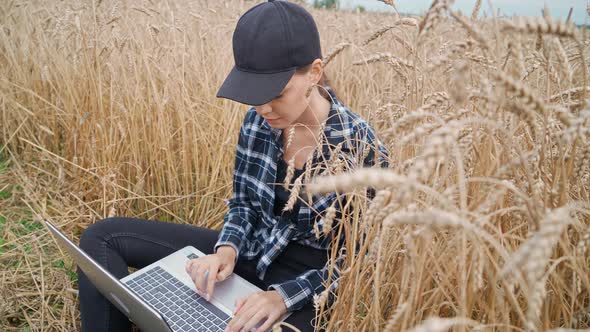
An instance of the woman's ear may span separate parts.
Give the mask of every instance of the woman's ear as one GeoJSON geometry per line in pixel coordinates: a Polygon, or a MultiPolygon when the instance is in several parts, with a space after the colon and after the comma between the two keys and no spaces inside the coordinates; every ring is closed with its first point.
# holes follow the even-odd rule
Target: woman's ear
{"type": "Polygon", "coordinates": [[[318,58],[312,63],[311,69],[309,72],[310,76],[311,84],[317,84],[320,80],[322,76],[323,72],[323,65],[322,60],[318,58]]]}

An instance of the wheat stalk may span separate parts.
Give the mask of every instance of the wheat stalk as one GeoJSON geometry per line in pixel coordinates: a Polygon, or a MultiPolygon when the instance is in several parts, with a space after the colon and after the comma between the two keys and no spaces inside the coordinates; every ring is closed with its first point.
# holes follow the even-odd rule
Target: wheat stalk
{"type": "Polygon", "coordinates": [[[575,99],[582,91],[589,92],[590,92],[590,86],[589,86],[584,87],[580,86],[578,87],[571,88],[553,95],[552,95],[548,98],[549,102],[557,102],[561,100],[562,99],[575,99]]]}
{"type": "Polygon", "coordinates": [[[294,182],[293,187],[291,190],[290,195],[282,211],[284,212],[292,210],[299,196],[300,191],[302,187],[302,183],[304,175],[300,175],[302,176],[297,177],[294,182]]]}
{"type": "Polygon", "coordinates": [[[469,230],[474,230],[475,232],[479,232],[474,225],[461,218],[457,214],[437,209],[430,209],[430,210],[418,212],[402,211],[395,212],[387,216],[383,221],[383,226],[386,228],[391,228],[396,225],[405,224],[420,225],[434,228],[449,227],[458,227],[469,230]]]}
{"type": "Polygon", "coordinates": [[[360,65],[373,63],[378,62],[382,62],[384,61],[393,64],[399,64],[409,68],[416,68],[413,64],[406,60],[398,57],[390,53],[385,52],[381,52],[373,55],[365,59],[359,60],[352,63],[354,65],[360,65]]]}
{"type": "Polygon", "coordinates": [[[384,34],[388,31],[398,26],[402,25],[415,27],[418,26],[418,22],[415,19],[407,17],[405,17],[398,20],[393,24],[385,26],[376,31],[369,37],[361,43],[361,46],[365,46],[367,45],[371,42],[375,40],[384,34]]]}
{"type": "Polygon", "coordinates": [[[558,62],[560,65],[560,74],[566,77],[568,83],[572,82],[573,77],[573,73],[569,61],[568,56],[561,42],[558,38],[554,38],[552,44],[554,49],[557,56],[558,62]]]}
{"type": "Polygon", "coordinates": [[[540,35],[545,34],[549,34],[563,37],[576,38],[576,27],[572,23],[568,23],[553,20],[547,17],[517,17],[515,20],[507,22],[502,28],[503,31],[511,32],[512,31],[523,33],[536,33],[540,35]]]}
{"type": "Polygon", "coordinates": [[[576,245],[576,254],[581,257],[583,258],[586,252],[586,251],[590,244],[590,230],[589,230],[576,245]]]}
{"type": "Polygon", "coordinates": [[[287,190],[289,189],[291,182],[292,179],[295,173],[295,155],[291,158],[290,158],[287,164],[288,165],[286,173],[285,178],[283,181],[283,187],[287,190]]]}
{"type": "Polygon", "coordinates": [[[444,332],[453,326],[458,325],[476,325],[478,323],[466,318],[462,318],[458,317],[454,318],[429,317],[419,325],[409,330],[409,332],[444,332]]]}
{"type": "Polygon", "coordinates": [[[482,2],[482,0],[476,0],[476,2],[472,11],[471,18],[473,21],[477,19],[479,12],[481,8],[482,2]]]}
{"type": "Polygon", "coordinates": [[[439,67],[443,64],[450,61],[453,57],[462,53],[471,48],[474,44],[472,38],[467,40],[454,43],[453,46],[449,48],[443,52],[439,55],[428,60],[429,64],[427,67],[429,71],[439,67]]]}
{"type": "Polygon", "coordinates": [[[374,222],[376,217],[382,209],[385,206],[391,195],[391,192],[388,190],[379,190],[375,195],[375,196],[371,201],[370,206],[364,214],[364,221],[363,225],[367,224],[370,225],[374,222]]]}
{"type": "Polygon", "coordinates": [[[489,50],[491,46],[489,46],[486,38],[483,34],[479,29],[469,22],[467,20],[462,14],[451,10],[449,10],[449,14],[466,30],[467,30],[470,37],[472,36],[481,46],[485,50],[489,50]]]}
{"type": "Polygon", "coordinates": [[[523,244],[513,256],[504,266],[498,276],[505,277],[514,272],[517,267],[522,267],[531,284],[536,281],[539,277],[550,256],[553,247],[561,235],[566,226],[574,221],[570,214],[570,208],[566,206],[549,211],[544,217],[540,225],[540,229],[528,240],[523,244]]]}
{"type": "Polygon", "coordinates": [[[410,305],[406,302],[402,302],[404,303],[399,303],[398,305],[391,316],[387,322],[383,331],[388,332],[397,331],[396,327],[399,320],[406,311],[409,306],[410,305]]]}
{"type": "Polygon", "coordinates": [[[388,170],[368,168],[368,169],[361,168],[353,171],[336,175],[315,177],[307,186],[307,192],[314,194],[318,194],[330,192],[349,192],[359,188],[372,187],[378,189],[386,188],[408,182],[407,178],[388,170]]]}
{"type": "Polygon", "coordinates": [[[325,67],[333,58],[334,58],[340,53],[347,48],[351,46],[351,44],[346,42],[339,44],[335,46],[333,50],[332,50],[325,56],[323,58],[322,62],[325,67]]]}
{"type": "Polygon", "coordinates": [[[520,82],[517,81],[502,71],[499,71],[493,74],[494,78],[505,85],[509,92],[513,93],[527,104],[531,105],[531,106],[543,116],[546,112],[546,107],[544,102],[528,87],[520,82]]]}
{"type": "Polygon", "coordinates": [[[336,215],[336,209],[334,206],[336,202],[336,201],[326,209],[326,211],[322,227],[322,230],[324,235],[328,235],[332,229],[333,222],[336,215]]]}
{"type": "Polygon", "coordinates": [[[529,295],[529,301],[527,309],[525,326],[526,330],[531,332],[539,330],[539,320],[543,303],[547,294],[546,287],[547,277],[544,277],[539,280],[535,281],[529,295]]]}
{"type": "Polygon", "coordinates": [[[447,0],[436,0],[432,2],[432,3],[429,9],[420,22],[418,26],[419,28],[419,36],[423,36],[432,30],[435,24],[441,20],[444,12],[447,10],[449,5],[447,0]]]}

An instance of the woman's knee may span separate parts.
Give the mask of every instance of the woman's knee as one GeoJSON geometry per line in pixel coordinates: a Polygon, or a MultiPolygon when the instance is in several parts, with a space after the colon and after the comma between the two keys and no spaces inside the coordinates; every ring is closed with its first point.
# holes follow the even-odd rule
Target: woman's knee
{"type": "Polygon", "coordinates": [[[110,217],[98,221],[86,228],[81,235],[80,240],[80,247],[87,252],[92,250],[104,243],[109,235],[115,233],[120,227],[122,222],[125,222],[126,217],[110,217]]]}

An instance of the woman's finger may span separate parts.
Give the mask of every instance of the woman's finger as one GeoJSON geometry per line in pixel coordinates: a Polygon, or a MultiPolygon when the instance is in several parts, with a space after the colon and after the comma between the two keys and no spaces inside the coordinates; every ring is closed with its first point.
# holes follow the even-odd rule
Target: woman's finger
{"type": "Polygon", "coordinates": [[[189,275],[191,271],[192,261],[194,260],[190,259],[189,259],[186,264],[185,267],[186,272],[187,272],[189,275]]]}
{"type": "Polygon", "coordinates": [[[244,330],[249,332],[261,321],[266,318],[270,314],[266,311],[269,309],[265,310],[260,310],[254,311],[254,313],[252,317],[245,323],[243,328],[244,330]]]}
{"type": "Polygon", "coordinates": [[[231,275],[232,271],[232,267],[228,264],[224,264],[221,269],[217,275],[217,281],[222,281],[226,279],[231,275]]]}
{"type": "Polygon", "coordinates": [[[242,314],[242,312],[241,312],[243,308],[247,308],[248,301],[251,297],[251,295],[237,299],[235,307],[233,314],[233,318],[231,320],[228,324],[225,331],[233,331],[231,330],[240,331],[234,327],[236,325],[240,318],[242,314]]]}
{"type": "Polygon", "coordinates": [[[206,297],[208,301],[210,301],[213,294],[214,289],[214,285],[217,280],[217,275],[219,266],[218,263],[212,263],[209,267],[209,272],[206,281],[206,297]]]}
{"type": "Polygon", "coordinates": [[[195,278],[196,274],[195,273],[199,265],[198,262],[194,261],[189,261],[188,272],[189,275],[193,281],[194,284],[196,282],[195,278]]]}
{"type": "Polygon", "coordinates": [[[208,265],[207,265],[201,264],[203,265],[199,265],[196,269],[194,267],[193,270],[195,284],[195,288],[196,286],[198,292],[203,293],[204,293],[203,281],[205,276],[204,275],[208,268],[208,265]]]}
{"type": "Polygon", "coordinates": [[[268,317],[264,323],[255,331],[258,332],[265,332],[270,329],[273,324],[278,320],[279,316],[276,312],[273,311],[268,317]]]}
{"type": "Polygon", "coordinates": [[[231,331],[241,331],[245,324],[249,322],[252,317],[260,310],[260,306],[255,301],[249,300],[244,305],[243,309],[230,321],[231,327],[230,326],[231,331]]]}
{"type": "Polygon", "coordinates": [[[242,306],[245,302],[247,298],[248,297],[243,297],[236,300],[234,311],[234,313],[233,311],[234,316],[238,313],[242,306]]]}

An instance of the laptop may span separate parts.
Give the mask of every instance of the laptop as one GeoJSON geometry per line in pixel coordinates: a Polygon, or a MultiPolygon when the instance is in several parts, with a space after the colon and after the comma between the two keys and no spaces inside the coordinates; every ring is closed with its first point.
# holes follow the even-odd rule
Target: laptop
{"type": "MultiPolygon", "coordinates": [[[[223,281],[216,283],[210,302],[197,294],[194,283],[185,269],[186,261],[206,255],[192,246],[185,247],[119,280],[89,256],[69,239],[50,222],[44,221],[59,244],[70,256],[99,291],[137,326],[143,331],[150,332],[193,331],[202,332],[224,331],[232,316],[235,300],[261,290],[260,288],[234,273],[223,281]]],[[[285,313],[279,321],[286,319],[292,313],[285,313]]],[[[264,321],[260,321],[255,328],[260,327],[264,321]]]]}

